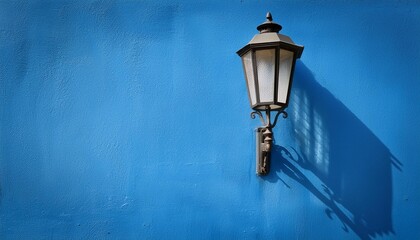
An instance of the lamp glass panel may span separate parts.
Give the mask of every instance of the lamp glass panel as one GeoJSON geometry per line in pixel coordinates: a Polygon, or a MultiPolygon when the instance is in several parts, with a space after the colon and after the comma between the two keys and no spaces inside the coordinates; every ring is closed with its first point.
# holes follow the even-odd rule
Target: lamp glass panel
{"type": "Polygon", "coordinates": [[[242,60],[245,74],[248,90],[251,103],[251,105],[257,104],[256,103],[256,97],[255,84],[253,68],[252,59],[252,53],[250,50],[249,52],[242,56],[242,60]]]}
{"type": "Polygon", "coordinates": [[[287,99],[288,90],[290,82],[291,71],[292,69],[293,59],[294,53],[290,51],[282,49],[279,52],[279,60],[280,58],[279,65],[279,75],[278,92],[277,101],[281,103],[286,103],[287,99]]]}
{"type": "Polygon", "coordinates": [[[259,90],[260,102],[274,102],[274,89],[275,67],[275,49],[267,49],[263,50],[256,50],[256,58],[258,77],[259,90]]]}

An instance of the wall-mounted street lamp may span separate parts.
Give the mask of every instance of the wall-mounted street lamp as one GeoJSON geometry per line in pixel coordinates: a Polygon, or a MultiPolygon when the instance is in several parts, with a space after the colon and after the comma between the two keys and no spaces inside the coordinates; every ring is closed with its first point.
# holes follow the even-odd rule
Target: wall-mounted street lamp
{"type": "Polygon", "coordinates": [[[282,113],[284,118],[288,117],[285,109],[288,105],[288,103],[296,59],[300,58],[303,51],[303,46],[296,45],[289,37],[278,33],[283,28],[278,24],[273,22],[271,14],[267,13],[267,20],[257,27],[259,34],[255,35],[251,41],[237,52],[242,59],[251,107],[254,111],[250,114],[253,119],[258,115],[264,126],[257,128],[257,169],[256,171],[258,175],[267,175],[269,172],[272,140],[272,133],[271,129],[276,125],[279,114],[282,113]],[[271,115],[272,110],[276,112],[274,119],[271,123],[271,115]],[[262,112],[265,111],[265,120],[262,112]]]}

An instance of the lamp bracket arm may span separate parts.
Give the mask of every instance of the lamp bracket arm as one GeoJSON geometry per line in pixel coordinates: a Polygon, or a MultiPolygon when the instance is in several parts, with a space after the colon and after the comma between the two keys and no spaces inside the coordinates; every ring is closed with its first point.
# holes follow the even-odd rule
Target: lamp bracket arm
{"type": "Polygon", "coordinates": [[[284,110],[281,110],[277,111],[277,112],[272,125],[270,126],[273,128],[275,127],[277,123],[278,117],[280,114],[281,113],[283,117],[283,118],[287,118],[288,116],[287,112],[284,110]]]}
{"type": "Polygon", "coordinates": [[[251,112],[250,116],[251,116],[252,119],[255,119],[255,115],[258,115],[260,119],[260,120],[264,126],[267,126],[268,125],[264,119],[262,113],[258,110],[251,112]]]}

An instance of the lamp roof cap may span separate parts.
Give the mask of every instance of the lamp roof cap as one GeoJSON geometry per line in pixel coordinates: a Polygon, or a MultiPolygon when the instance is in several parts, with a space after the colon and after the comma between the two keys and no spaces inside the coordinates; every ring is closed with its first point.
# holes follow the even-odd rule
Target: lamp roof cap
{"type": "Polygon", "coordinates": [[[270,12],[267,12],[266,17],[267,20],[263,23],[258,26],[257,29],[261,33],[274,32],[278,33],[282,28],[282,26],[274,22],[272,16],[270,12]]]}

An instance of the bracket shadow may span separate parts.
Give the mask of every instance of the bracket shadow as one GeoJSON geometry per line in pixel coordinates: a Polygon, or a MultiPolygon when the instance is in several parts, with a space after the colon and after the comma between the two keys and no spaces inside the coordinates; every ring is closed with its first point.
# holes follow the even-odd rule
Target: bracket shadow
{"type": "Polygon", "coordinates": [[[271,182],[280,180],[289,188],[291,187],[280,177],[284,174],[299,183],[326,205],[325,213],[331,219],[334,215],[342,222],[344,231],[352,230],[362,239],[371,239],[379,235],[395,234],[392,223],[392,166],[402,172],[402,164],[390,152],[386,146],[343,104],[317,82],[308,68],[302,63],[298,61],[294,85],[289,107],[291,130],[290,134],[295,140],[294,147],[286,148],[275,144],[272,155],[272,173],[263,179],[271,182]],[[317,182],[321,182],[322,186],[318,187],[311,177],[305,175],[308,171],[317,178],[317,182]]]}

